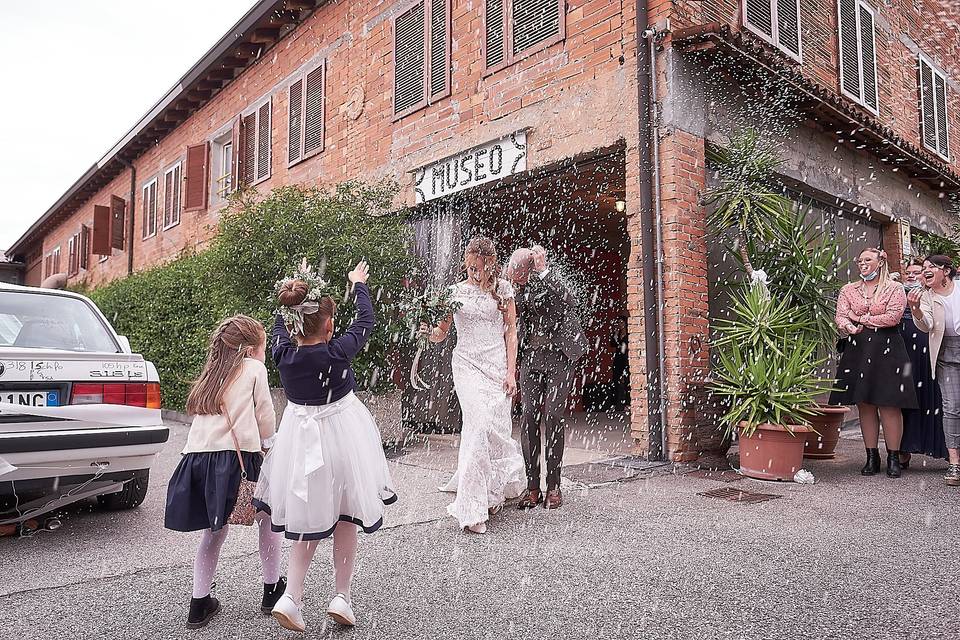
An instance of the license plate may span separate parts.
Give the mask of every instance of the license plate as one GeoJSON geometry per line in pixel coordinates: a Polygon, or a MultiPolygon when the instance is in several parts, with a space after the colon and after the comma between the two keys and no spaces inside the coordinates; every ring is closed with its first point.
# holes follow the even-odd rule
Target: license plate
{"type": "Polygon", "coordinates": [[[33,390],[29,391],[0,391],[0,402],[24,406],[43,407],[51,407],[60,406],[60,396],[58,391],[42,390],[33,390]]]}

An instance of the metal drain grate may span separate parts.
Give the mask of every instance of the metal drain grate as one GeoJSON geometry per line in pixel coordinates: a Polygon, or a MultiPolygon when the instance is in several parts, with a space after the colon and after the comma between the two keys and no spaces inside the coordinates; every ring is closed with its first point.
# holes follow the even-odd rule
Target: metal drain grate
{"type": "Polygon", "coordinates": [[[741,490],[730,487],[724,487],[698,493],[701,496],[721,499],[733,502],[755,504],[783,497],[779,495],[759,493],[741,490]]]}
{"type": "Polygon", "coordinates": [[[722,471],[705,469],[699,469],[683,474],[686,476],[728,483],[743,480],[744,476],[735,471],[727,470],[722,471]]]}

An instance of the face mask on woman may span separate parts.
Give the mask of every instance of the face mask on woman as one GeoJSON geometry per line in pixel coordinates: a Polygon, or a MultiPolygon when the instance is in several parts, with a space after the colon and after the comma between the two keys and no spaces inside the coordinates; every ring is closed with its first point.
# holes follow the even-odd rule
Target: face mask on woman
{"type": "Polygon", "coordinates": [[[918,281],[913,282],[906,282],[902,284],[905,290],[909,291],[920,288],[922,287],[922,283],[918,281]]]}
{"type": "Polygon", "coordinates": [[[876,279],[879,275],[879,269],[869,274],[860,274],[860,276],[864,282],[870,282],[876,279]]]}

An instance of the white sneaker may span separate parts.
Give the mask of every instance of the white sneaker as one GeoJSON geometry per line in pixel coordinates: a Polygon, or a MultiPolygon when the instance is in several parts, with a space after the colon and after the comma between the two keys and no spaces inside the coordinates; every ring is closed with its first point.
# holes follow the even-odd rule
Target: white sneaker
{"type": "Polygon", "coordinates": [[[347,626],[354,626],[356,622],[355,616],[350,604],[343,594],[338,593],[329,604],[327,612],[330,617],[339,624],[347,626]]]}
{"type": "Polygon", "coordinates": [[[292,596],[288,594],[284,594],[273,608],[271,614],[283,628],[294,631],[301,632],[305,631],[305,623],[301,613],[301,607],[296,604],[292,596]]]}

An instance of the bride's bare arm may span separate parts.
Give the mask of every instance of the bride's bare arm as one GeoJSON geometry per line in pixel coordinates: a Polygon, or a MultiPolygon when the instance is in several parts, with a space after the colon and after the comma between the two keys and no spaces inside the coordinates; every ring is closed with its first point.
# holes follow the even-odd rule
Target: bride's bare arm
{"type": "Polygon", "coordinates": [[[512,298],[507,300],[504,316],[505,329],[504,334],[505,338],[507,361],[507,376],[504,382],[504,389],[508,395],[513,395],[516,390],[516,364],[518,347],[517,326],[517,315],[515,302],[512,298]]]}

